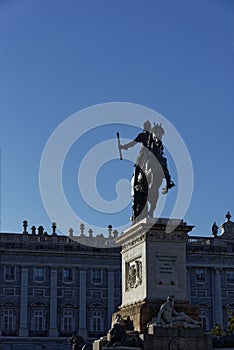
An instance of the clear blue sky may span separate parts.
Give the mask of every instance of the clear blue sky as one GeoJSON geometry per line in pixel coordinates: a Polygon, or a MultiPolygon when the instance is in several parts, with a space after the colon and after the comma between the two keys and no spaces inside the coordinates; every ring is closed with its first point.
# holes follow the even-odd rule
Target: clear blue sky
{"type": "MultiPolygon", "coordinates": [[[[209,235],[213,221],[220,225],[224,220],[225,213],[229,210],[234,215],[233,151],[234,145],[234,2],[230,0],[169,0],[151,0],[147,1],[131,0],[101,0],[95,1],[67,0],[16,0],[8,1],[0,0],[0,89],[1,145],[1,231],[19,232],[24,219],[28,220],[30,225],[42,225],[50,232],[51,221],[42,203],[39,185],[39,169],[43,149],[54,130],[71,115],[87,107],[108,102],[129,102],[145,106],[157,111],[170,121],[184,140],[192,160],[194,175],[194,186],[192,199],[184,220],[197,227],[192,232],[198,235],[209,235]]],[[[97,225],[104,227],[110,224],[116,226],[129,221],[130,207],[116,214],[100,214],[91,209],[81,200],[77,185],[77,174],[84,146],[98,144],[117,131],[118,126],[102,129],[90,134],[88,140],[74,143],[66,158],[63,171],[64,189],[68,203],[88,226],[97,225]]],[[[115,160],[103,166],[97,178],[100,194],[108,200],[115,197],[114,185],[110,180],[110,173],[116,181],[124,177],[128,178],[132,172],[132,163],[115,160]]],[[[138,130],[134,128],[119,128],[124,137],[134,137],[138,130]]],[[[177,190],[168,195],[169,206],[177,190]]],[[[170,165],[173,176],[176,180],[176,173],[171,160],[170,165]]],[[[78,227],[72,227],[78,232],[78,227]]]]}

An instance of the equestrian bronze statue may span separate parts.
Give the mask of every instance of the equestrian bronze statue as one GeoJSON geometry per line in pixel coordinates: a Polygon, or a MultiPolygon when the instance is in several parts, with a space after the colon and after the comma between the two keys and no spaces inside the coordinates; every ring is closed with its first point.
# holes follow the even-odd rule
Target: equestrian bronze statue
{"type": "Polygon", "coordinates": [[[122,159],[122,151],[134,146],[139,142],[141,145],[140,151],[136,161],[132,182],[132,221],[133,221],[147,217],[152,217],[159,197],[159,189],[162,184],[164,177],[166,181],[166,186],[162,189],[162,193],[165,194],[175,185],[170,176],[167,164],[167,160],[164,155],[164,149],[162,141],[162,137],[164,134],[164,130],[161,124],[157,124],[152,127],[148,120],[144,124],[143,132],[139,133],[134,140],[124,145],[121,146],[118,133],[118,145],[121,157],[122,159]],[[151,208],[148,211],[148,202],[151,208]]]}

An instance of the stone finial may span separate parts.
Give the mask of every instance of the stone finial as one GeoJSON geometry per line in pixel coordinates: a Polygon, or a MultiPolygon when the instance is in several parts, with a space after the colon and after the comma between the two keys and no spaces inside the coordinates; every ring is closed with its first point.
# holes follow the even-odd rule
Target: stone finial
{"type": "Polygon", "coordinates": [[[228,211],[226,215],[225,214],[226,220],[227,221],[229,222],[231,218],[231,215],[229,211],[228,211]]]}
{"type": "Polygon", "coordinates": [[[80,236],[84,236],[84,232],[85,226],[82,222],[80,225],[80,236]]]}
{"type": "Polygon", "coordinates": [[[38,229],[38,235],[43,235],[44,228],[42,227],[44,226],[39,226],[38,229]]]}
{"type": "Polygon", "coordinates": [[[221,232],[221,236],[224,237],[228,237],[234,239],[234,222],[231,221],[231,216],[230,212],[227,212],[226,216],[225,214],[226,220],[226,222],[221,225],[222,230],[221,232]]]}
{"type": "Polygon", "coordinates": [[[89,237],[93,237],[93,230],[91,228],[88,230],[89,236],[89,237]]]}
{"type": "Polygon", "coordinates": [[[31,230],[32,235],[35,235],[36,233],[36,228],[37,227],[33,226],[32,225],[31,230]]]}
{"type": "Polygon", "coordinates": [[[56,222],[52,222],[52,235],[56,235],[56,226],[57,228],[56,222]]]}
{"type": "Polygon", "coordinates": [[[23,222],[23,233],[25,234],[29,233],[27,231],[28,222],[29,221],[25,220],[23,222]]]}
{"type": "Polygon", "coordinates": [[[108,225],[108,231],[109,237],[111,237],[112,231],[112,225],[108,225]]]}
{"type": "Polygon", "coordinates": [[[71,228],[67,231],[69,232],[69,236],[72,237],[73,237],[74,230],[71,228]]]}

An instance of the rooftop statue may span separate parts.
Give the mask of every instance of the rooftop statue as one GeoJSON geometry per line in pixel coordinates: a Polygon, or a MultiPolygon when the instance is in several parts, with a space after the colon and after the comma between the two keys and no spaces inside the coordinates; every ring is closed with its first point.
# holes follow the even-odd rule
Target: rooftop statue
{"type": "Polygon", "coordinates": [[[168,328],[176,328],[180,327],[185,328],[196,328],[200,327],[200,322],[193,319],[185,313],[183,312],[177,312],[174,308],[174,304],[175,300],[174,296],[169,296],[168,295],[167,300],[164,304],[162,304],[156,317],[152,319],[153,320],[148,323],[148,327],[152,325],[152,326],[168,328]]]}
{"type": "Polygon", "coordinates": [[[215,238],[218,234],[218,231],[219,227],[217,225],[215,221],[212,226],[212,234],[215,238]]]}
{"type": "Polygon", "coordinates": [[[136,145],[137,143],[141,143],[141,148],[138,156],[136,160],[134,174],[132,180],[132,196],[133,200],[132,207],[132,220],[134,220],[138,217],[143,218],[148,216],[153,217],[159,195],[159,188],[161,185],[164,178],[166,179],[166,187],[162,189],[162,193],[165,194],[175,185],[170,176],[167,164],[167,160],[164,156],[164,149],[162,141],[162,137],[164,134],[164,130],[160,124],[156,124],[151,129],[151,122],[145,121],[143,128],[143,132],[139,133],[134,140],[124,145],[121,145],[119,139],[119,134],[117,133],[119,149],[120,151],[120,159],[122,159],[122,149],[125,150],[136,145]],[[150,209],[148,212],[148,201],[150,204],[150,209]]]}

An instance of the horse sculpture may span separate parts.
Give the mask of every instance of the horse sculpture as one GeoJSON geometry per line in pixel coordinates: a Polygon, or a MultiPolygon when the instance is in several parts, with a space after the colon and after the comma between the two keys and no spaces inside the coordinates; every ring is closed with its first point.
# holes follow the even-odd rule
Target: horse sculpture
{"type": "Polygon", "coordinates": [[[134,146],[138,141],[142,144],[140,152],[136,161],[134,174],[132,180],[132,221],[138,220],[148,216],[152,218],[159,196],[159,189],[164,178],[166,179],[166,187],[162,189],[162,193],[165,194],[175,185],[171,180],[167,165],[167,160],[163,154],[163,150],[162,137],[164,133],[164,130],[160,124],[155,124],[151,130],[151,125],[148,121],[144,123],[144,131],[137,136],[133,141],[125,145],[120,145],[121,149],[127,149],[134,146]],[[148,212],[148,202],[150,204],[150,208],[148,212]]]}

